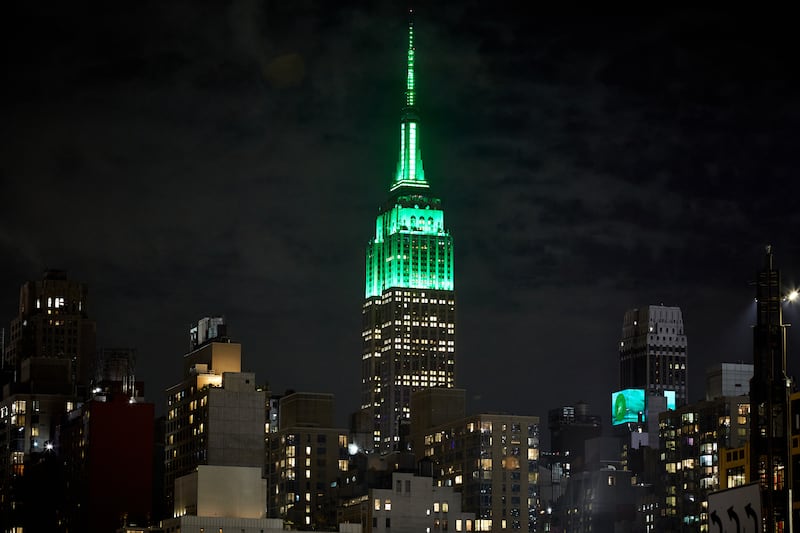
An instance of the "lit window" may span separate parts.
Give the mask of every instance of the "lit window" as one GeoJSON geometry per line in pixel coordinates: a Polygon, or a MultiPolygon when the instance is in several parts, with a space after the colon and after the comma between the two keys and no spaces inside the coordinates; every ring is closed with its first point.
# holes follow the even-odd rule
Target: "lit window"
{"type": "Polygon", "coordinates": [[[391,499],[386,499],[384,503],[384,510],[386,511],[390,511],[391,509],[391,499]]]}

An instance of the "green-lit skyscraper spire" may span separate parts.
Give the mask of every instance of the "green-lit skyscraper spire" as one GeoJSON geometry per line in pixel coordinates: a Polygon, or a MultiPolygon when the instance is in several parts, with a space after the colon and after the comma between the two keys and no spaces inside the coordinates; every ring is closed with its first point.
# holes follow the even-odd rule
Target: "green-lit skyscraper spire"
{"type": "Polygon", "coordinates": [[[362,429],[368,441],[360,443],[364,448],[386,451],[404,448],[402,427],[410,423],[410,395],[423,387],[455,387],[455,305],[452,238],[446,227],[440,200],[432,195],[422,167],[415,70],[416,54],[414,25],[412,20],[408,27],[408,39],[405,101],[400,120],[400,151],[396,174],[391,182],[388,200],[378,212],[374,235],[367,246],[365,300],[363,312],[362,391],[362,429]]]}
{"type": "Polygon", "coordinates": [[[401,187],[415,187],[428,188],[429,184],[425,180],[420,147],[420,136],[419,119],[416,107],[414,24],[410,20],[408,30],[407,69],[405,99],[401,122],[400,147],[400,152],[395,179],[392,185],[391,191],[401,187]]]}

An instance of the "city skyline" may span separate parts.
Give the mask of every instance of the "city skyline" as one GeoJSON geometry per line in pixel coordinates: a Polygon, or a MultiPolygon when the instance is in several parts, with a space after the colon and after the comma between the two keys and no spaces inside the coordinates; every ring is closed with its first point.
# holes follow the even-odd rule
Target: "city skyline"
{"type": "MultiPolygon", "coordinates": [[[[6,259],[0,272],[0,324],[7,329],[17,312],[19,287],[49,268],[65,269],[70,279],[89,284],[88,316],[97,323],[98,346],[137,348],[137,378],[146,381],[146,397],[163,409],[162,391],[180,377],[188,324],[204,316],[226,315],[231,338],[242,344],[243,367],[277,392],[290,389],[335,393],[338,420],[357,409],[365,232],[393,174],[397,142],[396,115],[403,84],[405,10],[387,3],[371,9],[310,3],[303,8],[242,3],[201,9],[188,3],[104,9],[16,6],[6,48],[12,50],[0,154],[0,249],[6,259]]],[[[544,416],[550,408],[586,399],[607,425],[610,392],[618,386],[618,345],[625,309],[663,303],[682,308],[688,342],[690,402],[702,397],[705,367],[723,361],[752,361],[753,287],[765,244],[771,243],[787,289],[799,282],[800,246],[790,231],[799,225],[793,135],[800,124],[787,22],[732,13],[680,11],[647,18],[508,12],[502,7],[422,6],[417,11],[417,40],[425,51],[420,58],[425,165],[442,194],[456,243],[459,368],[455,385],[467,389],[469,411],[517,411],[544,416]]],[[[789,360],[795,360],[796,334],[789,328],[789,360]]],[[[795,308],[786,311],[786,322],[797,321],[795,308]]]]}

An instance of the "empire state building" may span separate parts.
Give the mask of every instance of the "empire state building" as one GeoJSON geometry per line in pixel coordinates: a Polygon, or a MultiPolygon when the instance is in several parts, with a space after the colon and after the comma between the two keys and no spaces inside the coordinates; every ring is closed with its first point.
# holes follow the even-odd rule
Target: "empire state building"
{"type": "Polygon", "coordinates": [[[420,146],[422,138],[416,96],[414,26],[412,20],[408,27],[407,69],[405,101],[401,116],[399,158],[395,175],[390,184],[388,198],[377,214],[374,235],[367,246],[365,297],[363,308],[362,392],[361,403],[362,415],[368,419],[372,429],[371,440],[363,446],[378,452],[406,449],[407,445],[403,436],[410,421],[410,397],[413,392],[428,387],[455,387],[455,304],[453,250],[452,238],[446,225],[440,199],[432,195],[424,172],[420,146]]]}

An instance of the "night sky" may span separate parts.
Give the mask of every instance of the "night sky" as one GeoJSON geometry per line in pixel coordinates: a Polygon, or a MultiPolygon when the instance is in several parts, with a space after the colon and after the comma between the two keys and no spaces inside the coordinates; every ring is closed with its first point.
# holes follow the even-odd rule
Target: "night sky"
{"type": "MultiPolygon", "coordinates": [[[[405,72],[406,7],[400,2],[359,3],[315,1],[186,2],[38,3],[7,6],[1,23],[5,60],[0,131],[0,321],[7,328],[17,309],[19,285],[52,267],[90,285],[90,316],[97,321],[100,346],[138,348],[137,377],[146,381],[146,396],[163,410],[163,389],[179,381],[189,322],[204,316],[225,314],[232,338],[243,345],[243,366],[278,393],[288,389],[335,393],[340,424],[358,407],[365,248],[396,164],[405,72]]],[[[457,297],[457,385],[467,389],[470,412],[499,411],[546,416],[546,410],[583,399],[608,420],[610,393],[618,387],[618,348],[623,312],[629,308],[660,303],[682,307],[689,348],[690,399],[703,397],[706,367],[722,361],[752,361],[753,281],[767,243],[772,243],[787,289],[800,282],[800,185],[796,179],[800,117],[796,31],[787,15],[702,11],[666,11],[647,16],[515,10],[513,2],[419,3],[416,23],[421,139],[426,176],[444,202],[446,223],[454,237],[457,297]]],[[[800,333],[790,332],[790,359],[800,362],[800,333]]],[[[800,323],[800,307],[788,308],[785,319],[800,323]]]]}

